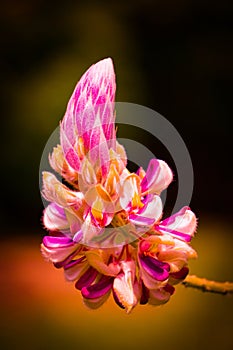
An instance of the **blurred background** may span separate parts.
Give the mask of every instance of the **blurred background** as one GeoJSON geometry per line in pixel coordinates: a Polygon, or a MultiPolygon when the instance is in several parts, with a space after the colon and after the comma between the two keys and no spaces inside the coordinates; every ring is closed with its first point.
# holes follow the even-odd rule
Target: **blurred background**
{"type": "MultiPolygon", "coordinates": [[[[161,308],[139,307],[129,317],[114,306],[111,300],[100,310],[90,312],[82,305],[81,298],[72,285],[65,283],[62,273],[43,261],[40,255],[39,245],[44,233],[41,223],[42,204],[38,184],[40,159],[46,142],[63,117],[68,100],[77,81],[89,66],[105,57],[113,57],[117,79],[117,101],[137,103],[154,109],[170,121],[181,135],[190,153],[194,170],[194,190],[191,206],[199,218],[199,231],[192,244],[198,251],[199,259],[191,263],[191,273],[219,280],[233,280],[232,254],[230,249],[233,243],[232,228],[232,176],[230,163],[232,159],[232,139],[231,132],[233,65],[232,24],[233,6],[229,1],[153,0],[118,1],[114,2],[89,0],[85,1],[3,0],[1,4],[0,22],[1,32],[1,147],[2,151],[1,172],[1,281],[1,332],[3,348],[45,349],[110,348],[134,349],[142,346],[159,347],[166,350],[171,348],[188,349],[219,347],[230,350],[233,346],[233,298],[206,294],[180,286],[170,302],[161,308]]],[[[171,160],[165,149],[149,135],[145,135],[139,130],[124,130],[119,127],[119,136],[132,138],[147,145],[156,156],[167,161],[172,167],[171,160]]]]}

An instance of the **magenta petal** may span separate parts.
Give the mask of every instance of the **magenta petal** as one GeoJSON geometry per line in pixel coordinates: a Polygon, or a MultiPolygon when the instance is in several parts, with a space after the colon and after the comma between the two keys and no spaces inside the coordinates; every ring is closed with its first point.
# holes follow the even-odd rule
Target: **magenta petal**
{"type": "Polygon", "coordinates": [[[153,225],[153,224],[155,220],[153,219],[144,217],[140,215],[135,214],[131,214],[130,216],[129,214],[129,218],[130,222],[136,225],[141,226],[149,226],[153,225]]]}
{"type": "Polygon", "coordinates": [[[162,202],[160,197],[156,195],[147,195],[143,201],[142,201],[144,205],[140,210],[138,210],[137,214],[133,214],[129,215],[129,217],[130,221],[136,225],[149,226],[153,225],[155,222],[159,220],[162,214],[162,202]]]}
{"type": "Polygon", "coordinates": [[[150,160],[146,173],[146,175],[143,179],[141,183],[141,187],[142,191],[143,192],[147,191],[152,185],[155,181],[157,176],[158,176],[157,174],[159,167],[159,163],[157,159],[154,159],[150,160]]]}
{"type": "Polygon", "coordinates": [[[113,278],[109,276],[102,276],[100,280],[97,283],[81,289],[81,292],[84,298],[91,299],[99,298],[109,292],[109,291],[112,287],[113,278]]]}
{"type": "Polygon", "coordinates": [[[81,276],[77,282],[76,281],[75,288],[76,288],[80,290],[85,287],[89,286],[96,278],[98,274],[97,269],[96,271],[93,267],[89,267],[87,271],[81,276]]]}
{"type": "Polygon", "coordinates": [[[73,260],[68,263],[64,265],[64,270],[66,270],[78,264],[79,264],[84,261],[85,258],[86,260],[85,256],[82,256],[81,258],[74,260],[73,260]]]}
{"type": "Polygon", "coordinates": [[[62,267],[66,268],[71,267],[70,264],[72,265],[72,262],[75,266],[74,261],[76,264],[76,260],[78,264],[78,260],[82,261],[85,257],[79,258],[81,259],[73,260],[72,260],[75,255],[77,255],[77,251],[76,251],[74,252],[68,256],[65,260],[53,263],[55,264],[53,265],[57,268],[61,268],[62,267]]]}
{"type": "Polygon", "coordinates": [[[155,159],[152,159],[149,163],[146,173],[146,174],[141,183],[142,194],[144,192],[150,191],[148,192],[151,193],[155,193],[160,194],[163,190],[167,188],[171,181],[172,181],[173,175],[170,168],[169,167],[164,161],[155,159]]]}
{"type": "Polygon", "coordinates": [[[175,237],[180,239],[188,243],[191,241],[192,237],[190,235],[174,230],[173,230],[168,227],[162,226],[163,225],[158,225],[157,227],[156,225],[156,230],[160,232],[161,233],[166,234],[170,234],[175,237]]]}
{"type": "Polygon", "coordinates": [[[48,248],[65,248],[70,247],[74,245],[76,244],[69,238],[65,236],[58,237],[54,236],[45,236],[43,239],[43,244],[48,248]]]}
{"type": "Polygon", "coordinates": [[[69,233],[69,223],[68,223],[64,209],[55,203],[54,204],[53,202],[48,205],[44,211],[43,220],[44,225],[48,230],[53,231],[60,231],[69,233]]]}
{"type": "Polygon", "coordinates": [[[146,256],[142,255],[138,258],[140,258],[140,262],[143,269],[151,276],[155,279],[159,281],[163,281],[167,279],[169,277],[169,273],[170,267],[168,263],[165,263],[158,260],[149,256],[146,256]]]}
{"type": "Polygon", "coordinates": [[[191,211],[189,207],[185,206],[180,211],[168,218],[160,222],[160,223],[157,227],[156,225],[156,230],[162,233],[169,234],[186,242],[190,242],[194,233],[196,229],[197,224],[197,220],[194,213],[191,211]]]}

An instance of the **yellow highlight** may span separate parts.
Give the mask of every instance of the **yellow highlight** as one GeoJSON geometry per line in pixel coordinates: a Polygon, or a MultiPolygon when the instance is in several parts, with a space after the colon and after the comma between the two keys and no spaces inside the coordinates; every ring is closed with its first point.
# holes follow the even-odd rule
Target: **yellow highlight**
{"type": "Polygon", "coordinates": [[[134,207],[141,208],[145,205],[141,202],[140,196],[135,192],[133,197],[132,200],[132,206],[134,207]]]}
{"type": "Polygon", "coordinates": [[[106,180],[105,186],[106,190],[109,194],[111,196],[113,196],[116,192],[116,185],[119,181],[120,180],[119,175],[114,164],[112,163],[111,162],[109,173],[106,180]]]}
{"type": "Polygon", "coordinates": [[[102,201],[98,198],[97,198],[94,203],[91,209],[91,211],[93,215],[97,220],[101,220],[103,219],[103,215],[102,210],[103,212],[103,206],[102,201]]]}

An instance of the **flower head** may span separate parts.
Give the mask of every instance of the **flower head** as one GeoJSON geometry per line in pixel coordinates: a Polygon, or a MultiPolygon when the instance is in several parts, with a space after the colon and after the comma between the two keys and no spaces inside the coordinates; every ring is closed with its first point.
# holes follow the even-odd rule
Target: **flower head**
{"type": "Polygon", "coordinates": [[[167,302],[175,290],[174,285],[182,281],[188,273],[188,259],[196,257],[196,252],[191,248],[190,243],[196,229],[196,218],[193,212],[187,207],[182,208],[179,212],[166,219],[162,219],[162,203],[160,195],[172,181],[173,175],[168,165],[163,160],[151,159],[146,172],[140,167],[136,173],[131,173],[127,168],[127,158],[124,148],[116,141],[114,102],[116,85],[112,61],[109,57],[90,67],[77,84],[68,104],[65,115],[60,125],[60,144],[55,147],[49,158],[51,167],[64,178],[65,183],[61,183],[53,173],[43,172],[43,197],[51,203],[44,209],[43,220],[45,228],[49,231],[49,235],[44,237],[41,247],[42,255],[58,268],[63,268],[67,280],[75,283],[76,289],[80,290],[85,304],[91,308],[96,308],[103,304],[111,293],[119,306],[129,312],[138,304],[146,304],[159,305],[167,302]]]}

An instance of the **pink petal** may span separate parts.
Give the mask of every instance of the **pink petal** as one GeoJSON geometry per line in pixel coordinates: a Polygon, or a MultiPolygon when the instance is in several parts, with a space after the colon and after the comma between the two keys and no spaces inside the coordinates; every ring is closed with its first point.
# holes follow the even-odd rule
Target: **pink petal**
{"type": "Polygon", "coordinates": [[[156,230],[162,233],[166,234],[170,234],[175,237],[187,242],[190,242],[193,235],[194,235],[197,225],[197,220],[195,215],[188,206],[182,208],[179,212],[164,220],[157,226],[156,225],[156,230]]]}
{"type": "Polygon", "coordinates": [[[161,198],[159,196],[155,195],[156,196],[147,196],[150,197],[142,209],[139,210],[137,214],[133,214],[129,215],[129,220],[136,225],[143,226],[150,226],[152,225],[159,220],[162,215],[162,208],[163,210],[161,198]]]}
{"type": "Polygon", "coordinates": [[[44,258],[54,263],[58,263],[63,261],[66,259],[73,253],[77,250],[79,246],[72,241],[72,240],[65,236],[59,236],[61,237],[55,236],[46,236],[43,238],[43,242],[41,246],[41,251],[44,258]]]}
{"type": "Polygon", "coordinates": [[[43,220],[43,222],[45,226],[48,230],[54,231],[58,231],[69,232],[69,224],[66,217],[65,212],[63,208],[54,203],[52,203],[48,205],[44,211],[43,220]]]}
{"type": "Polygon", "coordinates": [[[146,192],[159,194],[165,189],[166,189],[171,182],[173,177],[171,170],[167,164],[163,161],[162,160],[152,159],[149,163],[146,173],[146,174],[141,183],[141,185],[142,193],[146,192]]]}

